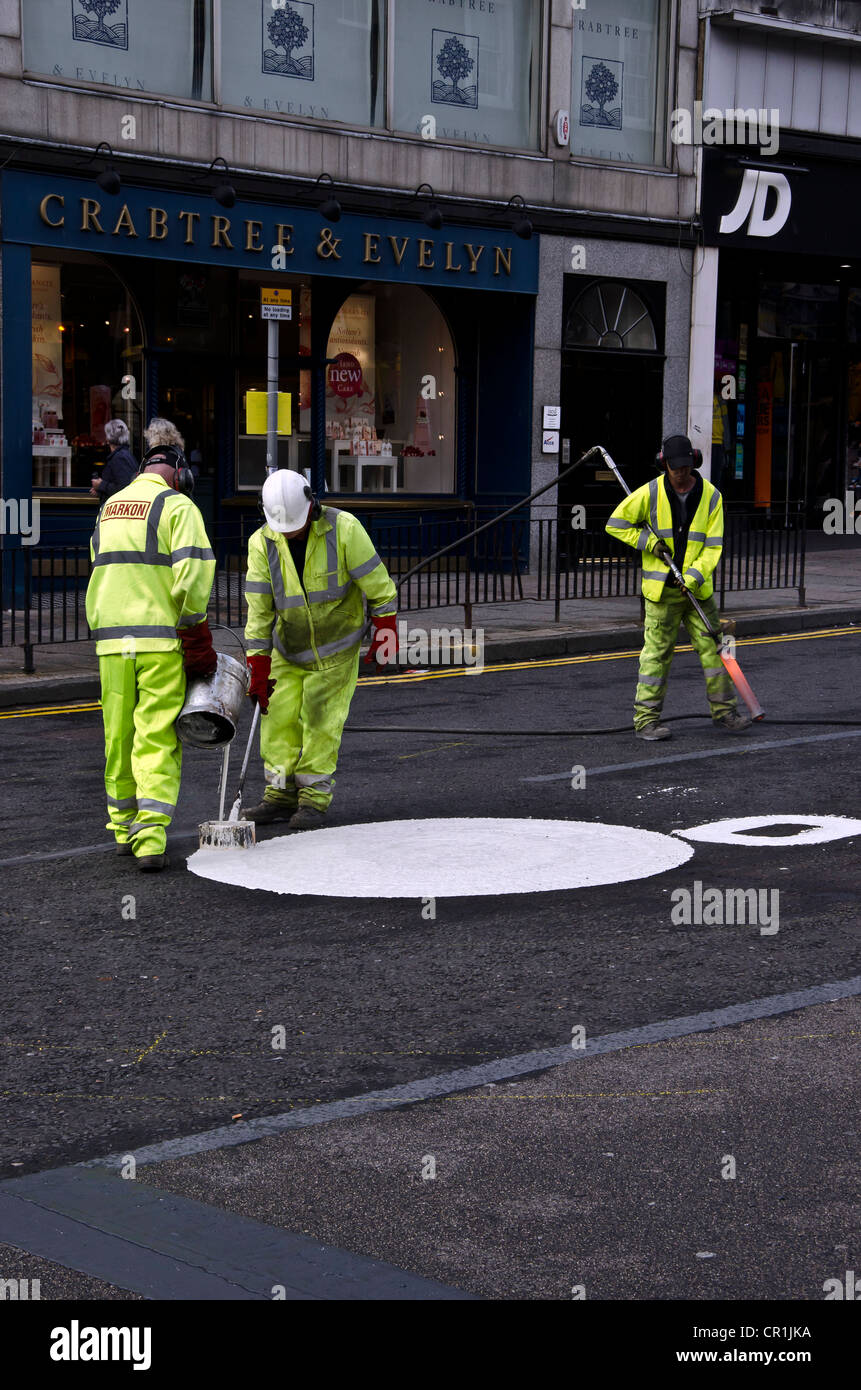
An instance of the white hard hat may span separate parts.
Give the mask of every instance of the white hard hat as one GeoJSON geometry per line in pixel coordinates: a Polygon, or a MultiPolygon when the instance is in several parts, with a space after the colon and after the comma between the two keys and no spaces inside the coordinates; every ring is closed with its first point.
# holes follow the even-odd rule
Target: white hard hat
{"type": "Polygon", "coordinates": [[[290,469],[278,469],[267,478],[262,489],[262,503],[267,523],[273,530],[284,533],[299,530],[305,525],[313,499],[311,490],[302,474],[290,469]]]}

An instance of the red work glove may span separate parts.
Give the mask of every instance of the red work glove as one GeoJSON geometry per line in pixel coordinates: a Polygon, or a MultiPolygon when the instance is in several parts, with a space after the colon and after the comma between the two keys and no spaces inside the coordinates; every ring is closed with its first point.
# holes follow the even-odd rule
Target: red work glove
{"type": "Polygon", "coordinates": [[[213,674],[217,667],[217,657],[207,619],[197,626],[176,629],[182,644],[184,669],[189,676],[200,677],[207,677],[213,674]]]}
{"type": "Polygon", "coordinates": [[[257,702],[260,708],[261,716],[267,712],[269,701],[277,682],[270,678],[271,664],[271,658],[269,654],[263,653],[257,653],[247,657],[247,664],[251,674],[251,679],[248,694],[250,699],[257,702]]]}
{"type": "Polygon", "coordinates": [[[397,618],[395,614],[372,618],[373,628],[371,645],[364,659],[365,664],[376,662],[380,664],[394,664],[397,659],[397,618]],[[389,654],[386,662],[378,662],[377,653],[383,646],[389,654]],[[383,638],[382,633],[391,633],[392,637],[383,638]],[[394,650],[392,655],[392,646],[394,650]]]}

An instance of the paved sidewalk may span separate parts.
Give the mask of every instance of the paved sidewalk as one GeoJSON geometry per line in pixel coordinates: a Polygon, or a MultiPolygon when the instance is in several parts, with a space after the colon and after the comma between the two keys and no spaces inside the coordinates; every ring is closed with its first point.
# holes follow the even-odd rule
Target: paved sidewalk
{"type": "MultiPolygon", "coordinates": [[[[642,642],[639,596],[569,600],[562,603],[559,623],[554,621],[554,603],[534,600],[473,606],[470,627],[483,633],[484,663],[537,659],[576,653],[636,649],[642,642]]],[[[806,563],[806,607],[799,607],[797,590],[755,590],[727,594],[723,614],[735,619],[738,636],[753,636],[859,623],[861,619],[861,536],[825,538],[814,533],[806,563]]],[[[92,641],[82,641],[35,647],[36,674],[24,674],[22,647],[0,646],[0,707],[99,697],[98,666],[92,641]]],[[[464,606],[400,612],[409,632],[464,628],[464,606]]],[[[236,649],[229,636],[216,634],[216,644],[231,652],[236,649]]]]}
{"type": "Polygon", "coordinates": [[[319,1299],[342,1298],[597,1300],[771,1299],[807,1302],[824,1300],[827,1283],[858,1267],[852,1132],[859,1001],[851,996],[729,1026],[674,1035],[671,1025],[654,1024],[655,1040],[570,1060],[542,1071],[381,1111],[337,1118],[264,1138],[196,1152],[139,1167],[133,1183],[98,1165],[37,1174],[0,1184],[0,1213],[14,1233],[0,1250],[6,1276],[42,1279],[41,1298],[319,1299]]]}

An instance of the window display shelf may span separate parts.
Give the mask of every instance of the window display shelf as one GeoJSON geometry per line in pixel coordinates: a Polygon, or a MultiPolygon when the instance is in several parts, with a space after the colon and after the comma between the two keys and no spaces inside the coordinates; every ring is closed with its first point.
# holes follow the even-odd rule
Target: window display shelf
{"type": "Polygon", "coordinates": [[[71,487],[71,461],[72,451],[71,446],[43,445],[32,445],[33,461],[33,483],[35,487],[71,487]]]}

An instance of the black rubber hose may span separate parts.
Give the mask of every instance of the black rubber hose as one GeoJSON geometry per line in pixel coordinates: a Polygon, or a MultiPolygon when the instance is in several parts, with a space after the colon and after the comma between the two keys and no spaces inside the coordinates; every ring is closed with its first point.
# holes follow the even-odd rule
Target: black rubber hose
{"type": "MultiPolygon", "coordinates": [[[[629,724],[609,728],[556,730],[536,729],[486,729],[420,728],[409,726],[393,726],[379,725],[371,726],[347,725],[344,732],[363,733],[432,735],[489,736],[573,738],[609,735],[633,732],[633,725],[629,724]]],[[[861,727],[861,720],[816,719],[770,719],[766,716],[764,723],[776,726],[820,726],[861,727]]],[[[670,716],[662,719],[662,724],[692,719],[710,720],[710,716],[698,713],[670,716]]]]}

